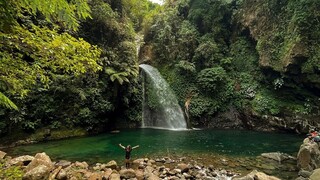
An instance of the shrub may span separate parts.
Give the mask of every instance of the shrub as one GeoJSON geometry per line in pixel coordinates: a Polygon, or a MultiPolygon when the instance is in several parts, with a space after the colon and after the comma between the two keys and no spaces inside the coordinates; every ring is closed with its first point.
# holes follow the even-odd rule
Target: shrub
{"type": "Polygon", "coordinates": [[[211,68],[208,68],[201,71],[200,72],[197,77],[197,81],[200,88],[207,92],[215,92],[220,88],[221,88],[225,85],[227,77],[227,74],[225,70],[221,67],[215,67],[211,68]]]}
{"type": "Polygon", "coordinates": [[[22,179],[23,173],[22,169],[18,166],[8,166],[8,167],[3,163],[5,162],[0,162],[0,179],[9,180],[15,180],[22,179]]]}

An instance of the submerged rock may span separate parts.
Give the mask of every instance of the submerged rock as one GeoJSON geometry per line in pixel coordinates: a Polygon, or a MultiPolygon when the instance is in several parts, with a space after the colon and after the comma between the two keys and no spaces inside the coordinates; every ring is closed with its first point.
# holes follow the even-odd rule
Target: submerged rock
{"type": "Polygon", "coordinates": [[[189,166],[188,165],[184,163],[181,163],[177,165],[177,169],[180,169],[182,173],[190,171],[189,170],[189,166]]]}
{"type": "Polygon", "coordinates": [[[63,160],[58,161],[55,165],[58,166],[62,166],[63,168],[67,167],[71,165],[71,162],[69,161],[63,160]]]}
{"type": "Polygon", "coordinates": [[[279,152],[272,152],[270,153],[262,153],[261,156],[267,158],[272,159],[279,162],[280,163],[285,160],[292,159],[293,159],[295,158],[287,154],[279,152]]]}
{"type": "Polygon", "coordinates": [[[234,180],[281,180],[278,178],[273,176],[269,176],[264,173],[260,172],[256,171],[258,170],[253,170],[252,172],[243,177],[238,177],[240,178],[236,177],[231,179],[234,180]]]}

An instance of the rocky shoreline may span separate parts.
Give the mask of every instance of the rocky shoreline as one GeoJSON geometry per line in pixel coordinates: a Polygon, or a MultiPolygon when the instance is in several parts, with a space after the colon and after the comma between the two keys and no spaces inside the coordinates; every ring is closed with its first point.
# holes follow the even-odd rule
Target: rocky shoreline
{"type": "MultiPolygon", "coordinates": [[[[2,170],[8,169],[11,167],[19,167],[22,173],[18,178],[25,180],[46,180],[44,179],[53,180],[76,180],[81,179],[96,180],[111,179],[109,180],[132,179],[142,180],[145,179],[155,180],[160,179],[192,179],[225,180],[236,180],[255,179],[257,178],[262,180],[272,179],[277,180],[278,178],[264,174],[255,170],[246,176],[242,177],[239,173],[219,168],[216,168],[212,165],[206,166],[199,164],[187,163],[167,158],[152,159],[146,158],[142,158],[133,160],[131,169],[127,169],[118,165],[116,161],[113,160],[105,164],[99,163],[89,166],[87,162],[73,162],[62,160],[56,162],[52,162],[50,157],[44,153],[38,153],[34,156],[26,155],[13,158],[5,155],[7,154],[4,152],[0,151],[0,159],[3,165],[2,170]]],[[[7,177],[2,177],[0,172],[0,178],[5,179],[7,177]]]]}

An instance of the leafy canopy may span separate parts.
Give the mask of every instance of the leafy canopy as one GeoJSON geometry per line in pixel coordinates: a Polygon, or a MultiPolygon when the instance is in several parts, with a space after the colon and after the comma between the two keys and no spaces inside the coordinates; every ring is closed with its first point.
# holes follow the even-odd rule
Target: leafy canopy
{"type": "Polygon", "coordinates": [[[17,17],[19,17],[27,13],[31,15],[36,16],[40,13],[44,17],[46,21],[59,24],[69,29],[73,30],[77,30],[79,25],[78,19],[85,19],[90,17],[90,9],[87,3],[87,0],[49,0],[51,1],[43,0],[0,0],[0,17],[3,21],[0,21],[0,29],[7,29],[11,26],[17,23],[16,21],[17,17]]]}
{"type": "Polygon", "coordinates": [[[100,54],[100,50],[96,47],[89,44],[81,39],[76,39],[66,33],[60,34],[47,28],[40,28],[36,26],[33,26],[33,33],[16,25],[12,34],[8,34],[0,33],[1,43],[5,46],[1,49],[0,56],[1,60],[0,69],[1,74],[0,81],[5,83],[7,88],[5,90],[9,93],[15,95],[25,96],[33,85],[38,81],[47,85],[49,85],[51,75],[64,73],[71,74],[76,76],[84,73],[88,71],[97,71],[102,68],[97,64],[97,60],[100,54]]]}
{"type": "Polygon", "coordinates": [[[90,8],[85,0],[54,0],[50,1],[40,0],[0,0],[0,30],[0,44],[3,44],[0,48],[0,93],[1,91],[0,105],[10,108],[17,109],[17,106],[7,96],[20,97],[25,97],[35,84],[39,83],[47,88],[50,84],[52,78],[58,74],[68,74],[76,77],[89,71],[95,72],[101,69],[97,61],[100,56],[100,50],[81,39],[74,38],[70,34],[57,32],[55,27],[66,28],[70,30],[77,30],[79,24],[78,20],[84,19],[90,16],[90,8]]]}

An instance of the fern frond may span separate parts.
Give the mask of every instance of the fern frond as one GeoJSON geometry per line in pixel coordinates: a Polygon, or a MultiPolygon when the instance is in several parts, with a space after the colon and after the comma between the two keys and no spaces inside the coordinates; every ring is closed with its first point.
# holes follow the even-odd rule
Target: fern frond
{"type": "Polygon", "coordinates": [[[112,68],[106,68],[105,70],[105,74],[106,73],[109,75],[115,74],[117,72],[112,68]]]}
{"type": "Polygon", "coordinates": [[[0,91],[0,105],[7,108],[11,109],[18,110],[18,107],[6,96],[2,93],[0,91]]]}

